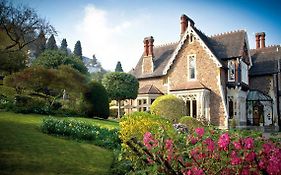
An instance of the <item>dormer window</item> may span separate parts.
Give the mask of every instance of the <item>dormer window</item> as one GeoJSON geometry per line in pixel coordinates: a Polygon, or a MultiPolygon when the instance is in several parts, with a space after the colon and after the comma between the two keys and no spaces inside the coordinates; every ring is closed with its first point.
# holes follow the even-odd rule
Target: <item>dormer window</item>
{"type": "Polygon", "coordinates": [[[235,81],[235,61],[231,60],[229,61],[228,62],[228,81],[233,82],[235,81]]]}
{"type": "Polygon", "coordinates": [[[196,59],[195,55],[189,55],[188,58],[188,76],[189,80],[195,80],[196,78],[196,59]]]}

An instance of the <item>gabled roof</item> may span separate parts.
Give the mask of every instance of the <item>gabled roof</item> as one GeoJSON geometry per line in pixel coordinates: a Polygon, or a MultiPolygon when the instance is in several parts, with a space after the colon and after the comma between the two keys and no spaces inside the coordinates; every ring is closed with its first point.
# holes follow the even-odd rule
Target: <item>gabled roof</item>
{"type": "Polygon", "coordinates": [[[154,65],[154,72],[151,74],[142,75],[142,70],[143,54],[141,57],[134,70],[129,72],[139,78],[143,78],[156,77],[163,76],[163,70],[169,59],[173,53],[178,43],[174,43],[165,45],[162,46],[154,47],[154,59],[153,57],[154,65]]]}
{"type": "Polygon", "coordinates": [[[146,85],[142,87],[138,90],[138,94],[163,94],[158,88],[153,85],[146,85]]]}
{"type": "Polygon", "coordinates": [[[187,90],[203,89],[209,89],[200,82],[198,81],[190,81],[186,83],[179,84],[176,86],[172,86],[170,90],[171,91],[187,90]]]}
{"type": "Polygon", "coordinates": [[[281,50],[280,45],[276,45],[278,46],[271,46],[263,48],[258,49],[254,49],[250,50],[251,55],[253,63],[253,65],[250,70],[250,76],[265,75],[272,74],[278,72],[278,60],[281,60],[281,50]],[[277,47],[278,49],[280,51],[277,51],[277,47]]]}
{"type": "Polygon", "coordinates": [[[250,90],[247,96],[247,101],[272,101],[272,98],[264,93],[258,90],[250,90]]]}
{"type": "MultiPolygon", "coordinates": [[[[210,37],[207,36],[195,27],[191,27],[194,31],[208,48],[217,60],[219,64],[225,67],[224,60],[231,58],[238,57],[242,56],[242,51],[244,46],[246,35],[246,31],[242,30],[221,34],[210,37]]],[[[143,54],[141,57],[134,70],[129,72],[139,79],[146,78],[159,77],[165,75],[169,69],[171,64],[173,64],[174,60],[181,46],[185,42],[183,41],[175,43],[157,47],[154,48],[154,72],[150,74],[142,74],[142,70],[143,54]]],[[[185,34],[187,34],[187,30],[186,32],[185,34]]]]}

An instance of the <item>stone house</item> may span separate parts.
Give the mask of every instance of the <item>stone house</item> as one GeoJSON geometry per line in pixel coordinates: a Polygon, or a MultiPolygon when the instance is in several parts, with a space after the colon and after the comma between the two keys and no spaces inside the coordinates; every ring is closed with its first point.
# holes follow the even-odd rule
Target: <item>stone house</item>
{"type": "Polygon", "coordinates": [[[207,36],[195,27],[194,21],[185,15],[180,16],[180,40],[174,43],[154,47],[154,39],[152,36],[144,38],[144,51],[135,68],[130,71],[139,81],[140,88],[137,99],[133,100],[127,100],[125,107],[127,113],[135,111],[146,111],[157,97],[164,94],[173,94],[185,101],[187,111],[186,115],[198,118],[204,118],[212,124],[225,128],[229,126],[230,119],[235,119],[238,126],[245,126],[276,125],[279,114],[279,99],[280,71],[279,62],[281,55],[278,51],[279,46],[265,47],[265,33],[256,33],[256,49],[251,50],[249,46],[247,32],[243,30],[229,32],[212,36],[207,36]]]}

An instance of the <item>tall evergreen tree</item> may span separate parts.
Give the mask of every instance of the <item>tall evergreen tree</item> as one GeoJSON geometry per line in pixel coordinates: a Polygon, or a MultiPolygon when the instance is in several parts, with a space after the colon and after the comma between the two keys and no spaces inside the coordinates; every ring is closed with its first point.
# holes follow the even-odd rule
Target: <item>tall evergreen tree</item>
{"type": "Polygon", "coordinates": [[[56,44],[56,41],[54,35],[52,34],[47,43],[46,48],[46,49],[53,50],[57,50],[58,48],[56,44]]]}
{"type": "Polygon", "coordinates": [[[46,48],[46,43],[47,39],[46,39],[44,31],[41,30],[36,41],[34,42],[35,48],[35,57],[38,57],[46,48]]]}
{"type": "Polygon", "coordinates": [[[64,38],[61,43],[60,49],[64,52],[67,53],[67,47],[68,45],[66,39],[64,38]]]}
{"type": "Polygon", "coordinates": [[[97,59],[94,53],[93,58],[93,62],[92,60],[93,65],[95,65],[99,62],[97,62],[97,59]]]}
{"type": "Polygon", "coordinates": [[[122,68],[121,62],[119,61],[118,60],[115,70],[115,72],[124,72],[122,68]]]}
{"type": "Polygon", "coordinates": [[[75,55],[80,57],[81,60],[82,58],[82,51],[81,42],[78,40],[75,45],[74,49],[74,53],[75,55]]]}

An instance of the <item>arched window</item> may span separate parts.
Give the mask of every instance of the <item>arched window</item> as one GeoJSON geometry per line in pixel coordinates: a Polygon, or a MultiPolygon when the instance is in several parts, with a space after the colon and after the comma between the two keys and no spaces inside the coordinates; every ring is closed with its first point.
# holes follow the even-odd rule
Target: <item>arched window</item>
{"type": "Polygon", "coordinates": [[[192,55],[188,57],[188,61],[189,65],[188,63],[189,72],[189,76],[188,76],[190,80],[192,80],[196,79],[196,60],[195,55],[192,55]]]}
{"type": "Polygon", "coordinates": [[[230,118],[231,120],[234,116],[234,105],[232,99],[230,99],[228,103],[229,119],[230,118]]]}
{"type": "Polygon", "coordinates": [[[232,60],[231,59],[228,63],[228,81],[235,81],[235,62],[232,60]]]}

